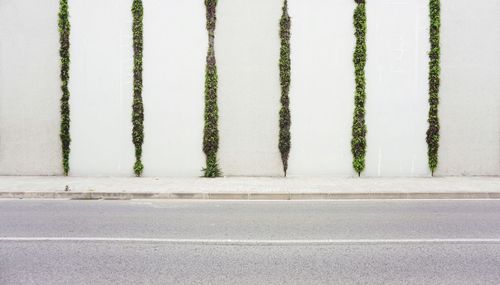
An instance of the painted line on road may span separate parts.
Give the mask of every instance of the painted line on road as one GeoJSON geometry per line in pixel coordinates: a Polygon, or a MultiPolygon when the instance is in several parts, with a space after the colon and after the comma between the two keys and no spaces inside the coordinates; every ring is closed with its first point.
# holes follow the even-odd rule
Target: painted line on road
{"type": "Polygon", "coordinates": [[[296,245],[305,245],[309,246],[314,245],[359,245],[382,244],[500,244],[500,238],[484,239],[392,239],[336,239],[296,240],[260,240],[230,239],[176,239],[154,238],[117,238],[95,237],[0,237],[0,242],[109,242],[132,243],[156,243],[180,245],[224,245],[229,246],[233,245],[238,246],[273,246],[296,245]]]}

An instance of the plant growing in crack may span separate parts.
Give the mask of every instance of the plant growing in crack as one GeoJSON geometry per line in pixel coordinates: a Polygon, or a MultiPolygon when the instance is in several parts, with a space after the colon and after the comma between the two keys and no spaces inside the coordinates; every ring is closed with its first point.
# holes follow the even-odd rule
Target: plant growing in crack
{"type": "Polygon", "coordinates": [[[70,30],[71,28],[69,18],[69,13],[68,0],[60,0],[58,25],[60,40],[60,51],[59,49],[61,66],[60,73],[62,95],[60,101],[60,111],[61,115],[60,130],[60,137],[62,149],[62,163],[64,175],[67,176],[70,170],[69,164],[70,148],[71,141],[70,132],[70,107],[69,103],[70,95],[69,87],[68,87],[70,76],[69,72],[70,68],[70,30]]]}
{"type": "Polygon", "coordinates": [[[367,57],[366,42],[366,33],[367,29],[366,18],[366,4],[365,0],[354,0],[357,4],[354,13],[354,25],[355,29],[356,45],[353,57],[353,61],[355,69],[355,81],[356,85],[355,92],[355,109],[353,119],[352,134],[351,149],[353,156],[353,167],[359,177],[365,168],[366,146],[367,148],[366,139],[367,129],[365,117],[366,86],[365,69],[367,57]]]}
{"type": "Polygon", "coordinates": [[[134,172],[137,177],[141,176],[144,168],[141,160],[142,154],[142,147],[144,140],[144,109],[142,96],[143,84],[143,7],[142,0],[134,0],[132,5],[133,25],[132,29],[133,35],[134,66],[133,73],[133,82],[134,86],[133,93],[132,120],[133,126],[132,137],[135,148],[135,155],[136,161],[134,165],[134,172]]]}
{"type": "Polygon", "coordinates": [[[430,0],[429,6],[430,10],[430,39],[431,49],[429,55],[429,111],[428,118],[429,128],[428,126],[426,141],[428,145],[428,164],[433,176],[438,165],[439,139],[440,141],[440,125],[438,113],[439,109],[440,70],[440,28],[441,24],[440,19],[440,0],[430,0]]]}
{"type": "Polygon", "coordinates": [[[280,128],[279,137],[279,148],[283,166],[284,176],[287,177],[288,164],[288,160],[291,147],[291,136],[290,132],[291,124],[291,116],[289,107],[290,103],[289,95],[291,72],[290,37],[291,21],[288,11],[288,1],[284,0],[284,1],[280,23],[280,36],[281,42],[279,66],[280,73],[281,95],[280,101],[281,103],[281,108],[279,114],[279,124],[280,128]]]}
{"type": "Polygon", "coordinates": [[[208,49],[206,58],[205,81],[205,104],[204,117],[205,123],[204,127],[203,150],[206,156],[206,165],[203,171],[205,177],[213,178],[221,176],[221,172],[218,164],[217,155],[219,144],[218,117],[218,104],[217,99],[218,83],[218,79],[215,52],[215,37],[217,0],[205,0],[206,14],[206,28],[208,32],[208,49]]]}

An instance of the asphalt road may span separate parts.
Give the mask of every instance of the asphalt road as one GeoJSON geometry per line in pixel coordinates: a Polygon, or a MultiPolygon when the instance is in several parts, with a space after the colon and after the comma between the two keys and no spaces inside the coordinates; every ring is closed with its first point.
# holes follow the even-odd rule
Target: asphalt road
{"type": "Polygon", "coordinates": [[[0,200],[0,285],[15,284],[500,284],[500,200],[443,201],[417,200],[408,201],[246,202],[188,201],[78,201],[0,200]]]}

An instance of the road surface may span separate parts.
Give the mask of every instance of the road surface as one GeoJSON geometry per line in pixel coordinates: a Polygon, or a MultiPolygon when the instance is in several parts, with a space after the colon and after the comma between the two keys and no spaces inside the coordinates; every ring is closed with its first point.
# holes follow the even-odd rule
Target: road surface
{"type": "Polygon", "coordinates": [[[437,201],[433,200],[351,201],[257,202],[235,201],[92,201],[33,200],[0,200],[0,285],[15,284],[500,284],[500,200],[437,201]]]}

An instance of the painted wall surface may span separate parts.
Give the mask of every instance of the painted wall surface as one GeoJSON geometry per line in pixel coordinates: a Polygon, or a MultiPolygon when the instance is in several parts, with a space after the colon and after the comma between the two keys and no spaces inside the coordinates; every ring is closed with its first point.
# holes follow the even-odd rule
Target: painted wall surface
{"type": "Polygon", "coordinates": [[[442,70],[441,101],[440,105],[441,133],[440,164],[438,168],[438,175],[500,175],[500,21],[500,2],[493,0],[478,0],[473,2],[465,0],[442,0],[442,29],[441,36],[442,70]]]}
{"type": "Polygon", "coordinates": [[[368,131],[367,138],[366,176],[417,176],[428,175],[426,133],[428,126],[427,120],[429,107],[428,102],[428,52],[430,48],[429,39],[429,18],[428,1],[416,0],[401,1],[385,0],[380,0],[367,3],[367,54],[368,58],[366,67],[367,87],[366,118],[368,131]]]}
{"type": "Polygon", "coordinates": [[[62,174],[60,141],[59,136],[60,115],[59,110],[60,89],[59,70],[59,36],[57,26],[58,1],[46,0],[0,0],[0,175],[57,175],[62,174]]]}
{"type": "Polygon", "coordinates": [[[204,120],[204,81],[205,59],[208,42],[205,26],[205,9],[203,4],[199,1],[157,0],[144,0],[144,7],[144,82],[143,97],[145,109],[145,143],[143,147],[143,162],[145,166],[144,176],[163,176],[167,175],[182,176],[199,176],[205,162],[202,147],[204,120]]]}
{"type": "Polygon", "coordinates": [[[352,57],[355,42],[352,16],[355,6],[354,1],[334,0],[312,0],[308,1],[292,0],[289,4],[289,12],[292,18],[292,36],[291,40],[292,64],[291,89],[290,93],[292,122],[291,132],[292,136],[292,145],[289,163],[289,175],[353,175],[351,148],[350,144],[352,119],[354,108],[354,72],[352,57]]]}
{"type": "Polygon", "coordinates": [[[220,141],[219,161],[224,175],[262,175],[269,176],[282,174],[282,166],[278,147],[280,95],[279,68],[278,64],[280,44],[279,33],[279,21],[281,14],[282,0],[222,0],[218,2],[217,13],[217,22],[215,46],[219,75],[220,141]]]}
{"type": "Polygon", "coordinates": [[[69,3],[72,29],[71,34],[71,70],[70,74],[71,106],[71,134],[72,140],[70,161],[71,175],[124,176],[133,176],[134,150],[131,134],[132,126],[131,120],[133,83],[133,65],[131,0],[71,0],[69,3]]]}

